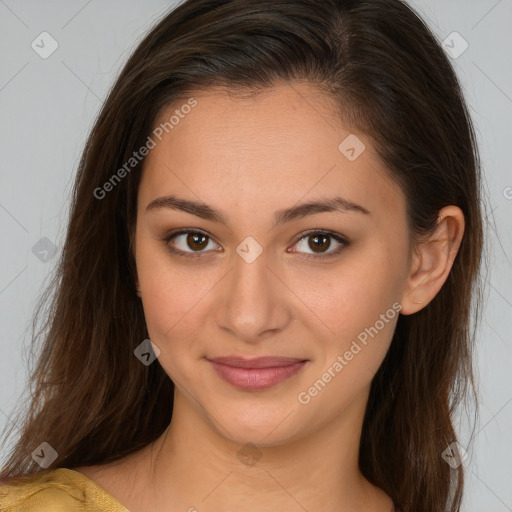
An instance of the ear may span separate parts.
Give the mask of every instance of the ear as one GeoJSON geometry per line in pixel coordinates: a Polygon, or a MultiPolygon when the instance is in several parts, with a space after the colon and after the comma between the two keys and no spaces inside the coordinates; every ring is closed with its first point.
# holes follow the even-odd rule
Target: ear
{"type": "Polygon", "coordinates": [[[450,205],[441,209],[438,216],[437,227],[434,233],[418,242],[414,247],[409,272],[404,289],[401,302],[402,306],[400,313],[406,315],[415,313],[423,308],[436,296],[448,277],[462,240],[465,225],[464,216],[460,208],[450,205]]]}

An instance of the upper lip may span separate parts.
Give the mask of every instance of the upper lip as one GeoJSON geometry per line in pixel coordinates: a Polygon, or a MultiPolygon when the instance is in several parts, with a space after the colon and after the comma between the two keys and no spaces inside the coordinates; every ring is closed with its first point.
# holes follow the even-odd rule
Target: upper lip
{"type": "Polygon", "coordinates": [[[285,357],[268,356],[253,358],[243,358],[236,356],[228,356],[224,357],[208,358],[209,361],[234,367],[249,368],[264,368],[288,366],[306,361],[304,359],[285,357]]]}

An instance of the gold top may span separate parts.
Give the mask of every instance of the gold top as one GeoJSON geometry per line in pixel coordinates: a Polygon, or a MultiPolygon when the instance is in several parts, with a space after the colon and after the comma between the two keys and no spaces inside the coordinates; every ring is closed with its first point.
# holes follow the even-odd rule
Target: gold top
{"type": "Polygon", "coordinates": [[[79,472],[65,468],[58,468],[48,472],[34,475],[30,480],[16,485],[12,484],[0,485],[0,511],[5,512],[130,512],[102,488],[97,484],[79,472]]]}

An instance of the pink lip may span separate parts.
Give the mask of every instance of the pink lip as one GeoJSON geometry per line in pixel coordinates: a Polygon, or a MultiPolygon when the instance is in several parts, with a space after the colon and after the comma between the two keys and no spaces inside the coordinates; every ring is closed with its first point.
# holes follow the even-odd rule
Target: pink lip
{"type": "Polygon", "coordinates": [[[276,357],[262,357],[250,359],[245,359],[232,356],[207,359],[212,365],[217,374],[227,382],[239,388],[253,391],[265,389],[275,385],[291,377],[301,370],[307,361],[294,358],[276,357]]]}

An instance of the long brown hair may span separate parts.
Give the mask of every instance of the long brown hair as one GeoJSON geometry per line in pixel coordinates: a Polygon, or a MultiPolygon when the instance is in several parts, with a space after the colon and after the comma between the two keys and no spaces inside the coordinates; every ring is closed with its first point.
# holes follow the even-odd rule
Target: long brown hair
{"type": "Polygon", "coordinates": [[[30,395],[17,416],[19,434],[0,475],[3,481],[44,471],[31,459],[32,450],[47,441],[59,454],[50,468],[100,464],[119,459],[154,441],[169,424],[172,414],[173,384],[159,364],[142,365],[132,352],[148,336],[141,303],[136,294],[133,246],[137,194],[143,159],[108,188],[103,185],[145,144],[162,109],[208,87],[222,86],[233,92],[258,92],[282,82],[304,81],[315,85],[337,102],[340,120],[372,138],[380,157],[408,199],[408,222],[413,234],[432,233],[440,209],[448,204],[460,207],[465,217],[465,235],[447,281],[434,299],[418,313],[408,316],[400,315],[390,350],[373,380],[362,433],[359,467],[369,480],[385,491],[404,512],[459,511],[463,485],[463,465],[454,470],[441,458],[445,448],[457,439],[452,421],[456,406],[474,394],[471,352],[481,305],[482,278],[479,270],[483,243],[480,163],[472,124],[455,72],[435,37],[416,13],[401,0],[188,0],[163,17],[141,42],[125,66],[106,99],[87,142],[77,171],[66,238],[56,273],[36,312],[33,347],[38,349],[37,364],[30,378],[30,395]]]}

